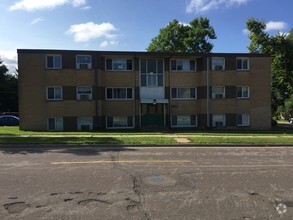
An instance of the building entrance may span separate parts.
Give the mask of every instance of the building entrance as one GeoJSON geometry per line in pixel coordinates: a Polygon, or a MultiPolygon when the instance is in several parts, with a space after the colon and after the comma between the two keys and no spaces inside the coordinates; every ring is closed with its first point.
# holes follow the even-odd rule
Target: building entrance
{"type": "Polygon", "coordinates": [[[156,104],[150,103],[146,103],[148,104],[142,104],[141,107],[142,112],[141,113],[141,123],[142,127],[164,127],[164,104],[160,103],[154,103],[156,104]]]}

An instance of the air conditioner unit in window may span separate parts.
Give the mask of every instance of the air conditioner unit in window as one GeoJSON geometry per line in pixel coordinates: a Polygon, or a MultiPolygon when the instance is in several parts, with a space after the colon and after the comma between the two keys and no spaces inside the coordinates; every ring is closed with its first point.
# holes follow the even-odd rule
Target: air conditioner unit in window
{"type": "Polygon", "coordinates": [[[90,100],[90,96],[86,94],[81,95],[79,96],[79,100],[90,100]]]}
{"type": "Polygon", "coordinates": [[[218,122],[220,121],[216,122],[215,121],[215,126],[218,127],[223,127],[224,126],[223,122],[218,122]]]}
{"type": "Polygon", "coordinates": [[[221,65],[215,65],[214,68],[214,70],[223,70],[223,66],[221,65]]]}
{"type": "Polygon", "coordinates": [[[117,70],[124,70],[125,68],[123,64],[115,63],[114,65],[114,69],[117,70]]]}
{"type": "Polygon", "coordinates": [[[223,99],[224,97],[224,95],[222,94],[215,94],[215,98],[218,99],[223,99]]]}
{"type": "Polygon", "coordinates": [[[79,65],[79,69],[90,69],[89,66],[89,64],[85,63],[86,64],[82,63],[80,64],[79,65]]]}

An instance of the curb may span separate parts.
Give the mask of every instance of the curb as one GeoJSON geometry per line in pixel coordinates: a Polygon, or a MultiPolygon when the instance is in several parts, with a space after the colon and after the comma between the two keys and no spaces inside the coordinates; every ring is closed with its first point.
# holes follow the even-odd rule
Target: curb
{"type": "Polygon", "coordinates": [[[213,148],[214,147],[246,147],[250,148],[259,147],[293,147],[293,144],[195,144],[189,143],[191,144],[151,144],[153,145],[147,144],[0,144],[0,149],[15,148],[49,148],[53,149],[72,148],[111,148],[115,149],[119,148],[132,147],[138,148],[151,147],[155,148],[158,147],[164,148],[181,147],[195,147],[193,148],[209,147],[213,148]]]}

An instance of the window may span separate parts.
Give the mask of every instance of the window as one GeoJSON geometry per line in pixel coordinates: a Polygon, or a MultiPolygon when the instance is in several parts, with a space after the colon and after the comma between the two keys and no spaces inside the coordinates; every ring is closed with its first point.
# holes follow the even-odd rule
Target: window
{"type": "Polygon", "coordinates": [[[140,64],[141,82],[141,86],[144,87],[150,87],[163,86],[163,63],[164,65],[163,59],[141,59],[140,64]]]}
{"type": "Polygon", "coordinates": [[[224,70],[225,68],[225,59],[221,57],[213,57],[212,60],[212,70],[224,70]]]}
{"type": "Polygon", "coordinates": [[[247,86],[239,86],[241,87],[237,87],[237,98],[240,99],[245,99],[249,98],[250,94],[249,93],[249,87],[247,86]]]}
{"type": "Polygon", "coordinates": [[[212,123],[213,127],[225,127],[226,125],[226,119],[225,115],[221,114],[217,114],[219,115],[213,115],[212,118],[212,123]]]}
{"type": "Polygon", "coordinates": [[[91,59],[92,60],[90,55],[77,55],[76,58],[76,69],[91,69],[92,67],[92,63],[91,59]]]}
{"type": "Polygon", "coordinates": [[[61,55],[47,55],[46,58],[46,68],[49,69],[61,69],[62,67],[62,62],[61,55]]]}
{"type": "Polygon", "coordinates": [[[197,119],[196,115],[175,115],[177,116],[172,116],[172,127],[196,127],[197,125],[197,119]]]}
{"type": "Polygon", "coordinates": [[[133,116],[108,116],[107,119],[107,128],[133,128],[134,126],[134,121],[133,116]]]}
{"type": "Polygon", "coordinates": [[[133,89],[131,88],[106,88],[106,99],[123,99],[128,100],[133,99],[133,89]]]}
{"type": "Polygon", "coordinates": [[[171,60],[171,70],[174,71],[196,71],[196,61],[194,60],[180,59],[182,60],[171,60]]]}
{"type": "Polygon", "coordinates": [[[249,70],[249,59],[247,58],[237,58],[236,60],[237,70],[249,70]]]}
{"type": "Polygon", "coordinates": [[[225,97],[225,87],[221,86],[222,87],[212,87],[212,98],[215,99],[224,99],[225,97]]]}
{"type": "Polygon", "coordinates": [[[50,131],[59,131],[63,130],[63,118],[61,117],[54,117],[52,118],[48,118],[47,123],[47,129],[50,131]]]}
{"type": "Polygon", "coordinates": [[[196,99],[197,97],[197,89],[195,88],[172,88],[171,93],[172,91],[172,99],[196,99]]]}
{"type": "Polygon", "coordinates": [[[133,69],[133,61],[130,59],[106,59],[106,70],[123,71],[129,71],[133,69]]]}
{"type": "Polygon", "coordinates": [[[78,117],[77,120],[77,126],[78,130],[92,130],[93,128],[93,118],[91,117],[78,117]]]}
{"type": "Polygon", "coordinates": [[[77,100],[91,100],[92,98],[92,87],[77,87],[77,100]]]}
{"type": "Polygon", "coordinates": [[[48,87],[47,90],[47,100],[62,100],[62,87],[48,87]]]}
{"type": "Polygon", "coordinates": [[[250,115],[248,114],[241,114],[237,115],[237,126],[250,126],[250,115]]]}

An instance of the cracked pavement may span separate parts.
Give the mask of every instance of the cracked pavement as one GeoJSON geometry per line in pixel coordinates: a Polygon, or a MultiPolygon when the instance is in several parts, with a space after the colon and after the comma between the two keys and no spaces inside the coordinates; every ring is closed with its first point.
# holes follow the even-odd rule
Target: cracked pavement
{"type": "Polygon", "coordinates": [[[74,148],[59,147],[55,148],[0,148],[0,219],[140,219],[144,220],[161,219],[212,219],[231,220],[242,219],[246,220],[255,219],[293,219],[293,147],[174,147],[170,148],[150,147],[110,147],[106,148],[90,146],[81,146],[74,148]]]}

